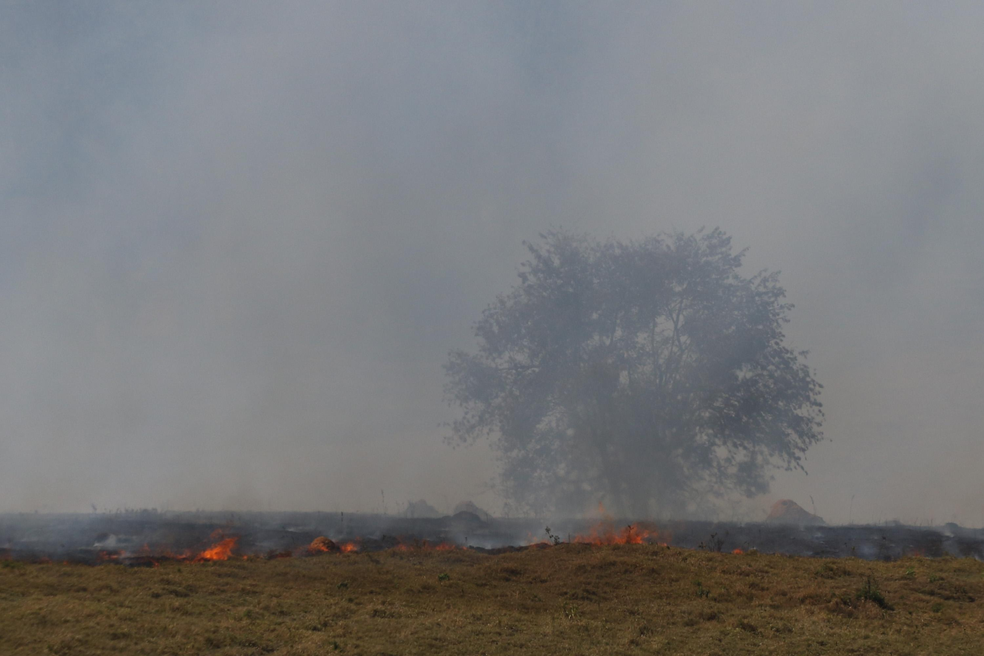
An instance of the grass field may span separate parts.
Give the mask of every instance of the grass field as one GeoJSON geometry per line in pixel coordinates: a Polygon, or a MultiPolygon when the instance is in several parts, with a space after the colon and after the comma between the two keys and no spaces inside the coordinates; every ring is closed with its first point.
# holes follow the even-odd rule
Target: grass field
{"type": "Polygon", "coordinates": [[[756,554],[724,554],[645,545],[603,546],[566,544],[492,556],[463,551],[392,551],[369,554],[327,554],[319,557],[203,563],[163,563],[157,568],[0,562],[0,654],[457,654],[979,654],[984,653],[984,564],[973,560],[913,558],[890,563],[855,560],[820,560],[756,554]]]}

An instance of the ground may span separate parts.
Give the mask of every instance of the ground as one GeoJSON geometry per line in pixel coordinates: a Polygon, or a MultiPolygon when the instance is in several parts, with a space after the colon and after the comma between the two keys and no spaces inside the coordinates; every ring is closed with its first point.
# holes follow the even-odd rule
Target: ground
{"type": "Polygon", "coordinates": [[[869,562],[856,559],[824,560],[773,555],[717,553],[646,545],[603,546],[566,544],[498,555],[459,551],[390,551],[371,554],[327,554],[309,558],[233,560],[211,563],[165,562],[156,568],[0,562],[0,654],[244,654],[629,654],[980,654],[984,629],[984,564],[975,560],[910,558],[892,562],[869,562]]]}

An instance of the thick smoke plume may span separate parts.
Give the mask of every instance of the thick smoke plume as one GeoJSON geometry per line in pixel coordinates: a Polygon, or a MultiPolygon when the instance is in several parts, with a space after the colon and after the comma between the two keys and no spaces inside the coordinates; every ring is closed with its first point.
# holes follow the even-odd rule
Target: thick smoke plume
{"type": "Polygon", "coordinates": [[[446,449],[440,424],[453,416],[442,402],[442,364],[449,349],[469,347],[471,323],[491,297],[511,286],[527,240],[555,225],[621,239],[719,225],[748,251],[746,267],[779,270],[794,310],[789,342],[805,349],[825,386],[826,442],[810,450],[803,474],[780,475],[769,498],[735,509],[735,516],[760,517],[776,498],[815,499],[816,512],[832,523],[886,519],[984,524],[980,403],[984,370],[980,348],[984,187],[977,183],[984,149],[982,8],[976,4],[826,3],[806,6],[760,2],[731,6],[675,4],[219,3],[189,5],[136,2],[63,5],[40,2],[4,5],[0,15],[0,511],[137,507],[395,511],[422,497],[445,513],[467,498],[495,512],[502,502],[491,487],[497,464],[487,449],[446,449]]]}

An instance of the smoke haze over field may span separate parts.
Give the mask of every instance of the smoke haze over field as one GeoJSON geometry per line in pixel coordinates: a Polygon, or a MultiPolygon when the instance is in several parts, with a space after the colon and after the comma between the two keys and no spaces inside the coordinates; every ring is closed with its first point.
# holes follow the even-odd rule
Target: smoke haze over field
{"type": "Polygon", "coordinates": [[[489,3],[151,3],[87,4],[25,3],[0,10],[0,511],[133,507],[379,510],[424,497],[444,512],[466,498],[495,510],[501,502],[487,484],[497,469],[487,447],[449,449],[441,440],[453,411],[442,402],[443,364],[450,348],[472,348],[471,326],[486,305],[513,284],[525,241],[554,225],[627,240],[666,230],[720,226],[748,251],[745,269],[776,268],[795,308],[788,334],[793,347],[807,349],[824,393],[828,438],[807,454],[809,475],[778,473],[772,494],[749,505],[748,517],[786,496],[833,522],[891,519],[984,524],[984,353],[980,339],[984,325],[984,84],[984,8],[976,3],[662,4],[489,3]]]}

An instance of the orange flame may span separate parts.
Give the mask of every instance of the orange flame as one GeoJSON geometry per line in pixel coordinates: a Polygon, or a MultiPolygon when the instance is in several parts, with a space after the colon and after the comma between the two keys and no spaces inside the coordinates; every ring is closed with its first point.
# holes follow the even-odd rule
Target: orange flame
{"type": "Polygon", "coordinates": [[[602,519],[590,529],[587,535],[579,535],[574,538],[574,542],[598,545],[639,544],[656,542],[659,536],[658,532],[653,528],[645,527],[639,524],[630,524],[619,530],[616,529],[614,519],[605,509],[602,503],[598,503],[598,511],[602,514],[602,519]]]}
{"type": "Polygon", "coordinates": [[[359,552],[359,545],[355,542],[347,542],[339,545],[340,550],[344,553],[359,552]]]}
{"type": "Polygon", "coordinates": [[[233,549],[238,541],[238,537],[231,537],[222,540],[217,544],[197,555],[194,559],[195,562],[218,561],[223,561],[229,558],[233,549]]]}
{"type": "Polygon", "coordinates": [[[306,550],[309,555],[314,555],[322,553],[337,552],[341,549],[331,540],[323,536],[319,536],[312,541],[306,550]]]}
{"type": "Polygon", "coordinates": [[[584,543],[597,545],[640,544],[647,542],[655,541],[658,536],[656,531],[647,529],[635,524],[631,524],[617,531],[612,520],[604,520],[591,528],[588,534],[574,537],[574,543],[584,543]]]}

